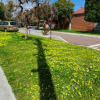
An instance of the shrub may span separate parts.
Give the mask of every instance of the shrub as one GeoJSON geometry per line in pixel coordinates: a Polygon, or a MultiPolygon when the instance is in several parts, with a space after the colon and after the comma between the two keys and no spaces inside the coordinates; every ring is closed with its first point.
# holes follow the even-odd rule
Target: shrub
{"type": "Polygon", "coordinates": [[[50,29],[44,28],[42,32],[43,35],[48,35],[49,30],[50,29]]]}

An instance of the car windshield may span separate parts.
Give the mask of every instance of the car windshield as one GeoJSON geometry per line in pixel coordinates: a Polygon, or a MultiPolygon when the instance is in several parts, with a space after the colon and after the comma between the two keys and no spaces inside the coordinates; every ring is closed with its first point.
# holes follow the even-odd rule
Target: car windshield
{"type": "Polygon", "coordinates": [[[10,25],[17,25],[17,23],[15,22],[10,22],[10,25]]]}

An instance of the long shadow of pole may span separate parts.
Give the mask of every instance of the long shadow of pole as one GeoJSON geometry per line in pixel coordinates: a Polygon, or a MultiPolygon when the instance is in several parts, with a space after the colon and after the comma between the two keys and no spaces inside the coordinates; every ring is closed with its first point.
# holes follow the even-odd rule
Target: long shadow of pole
{"type": "MultiPolygon", "coordinates": [[[[36,39],[38,47],[38,70],[37,70],[39,74],[39,78],[40,92],[40,100],[56,100],[56,94],[55,93],[53,84],[50,71],[49,70],[49,66],[47,65],[44,53],[44,50],[43,50],[41,41],[38,39],[36,39]]],[[[31,70],[34,72],[36,72],[36,70],[31,70]]]]}

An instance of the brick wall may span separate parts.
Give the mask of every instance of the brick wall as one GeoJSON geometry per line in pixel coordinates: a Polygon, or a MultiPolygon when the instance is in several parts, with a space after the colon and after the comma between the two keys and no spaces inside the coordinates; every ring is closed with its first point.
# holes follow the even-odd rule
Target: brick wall
{"type": "Polygon", "coordinates": [[[76,30],[87,31],[92,31],[94,28],[94,23],[85,21],[84,18],[84,14],[79,14],[81,15],[77,14],[79,15],[74,15],[74,16],[71,21],[71,26],[72,30],[76,30]]]}
{"type": "MultiPolygon", "coordinates": [[[[84,14],[77,14],[79,15],[74,15],[74,16],[71,20],[71,29],[74,30],[87,31],[93,31],[94,29],[94,23],[85,21],[84,18],[84,14]]],[[[60,29],[64,29],[63,28],[65,29],[69,29],[69,21],[68,20],[64,22],[64,28],[62,23],[60,23],[60,29]]],[[[58,24],[55,24],[55,29],[58,29],[58,24]]]]}

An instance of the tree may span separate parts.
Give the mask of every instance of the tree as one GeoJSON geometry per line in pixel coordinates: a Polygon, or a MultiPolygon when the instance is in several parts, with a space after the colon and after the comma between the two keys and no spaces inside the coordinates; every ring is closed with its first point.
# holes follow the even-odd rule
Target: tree
{"type": "Polygon", "coordinates": [[[50,25],[51,17],[51,10],[53,13],[52,20],[57,20],[57,10],[54,4],[49,4],[49,2],[42,2],[42,3],[37,10],[36,8],[35,11],[35,16],[40,20],[44,20],[49,26],[50,27],[51,23],[50,25]],[[38,13],[37,14],[37,12],[38,12],[38,13]]]}
{"type": "Polygon", "coordinates": [[[87,21],[92,22],[100,22],[100,0],[85,0],[85,18],[83,18],[87,21]]]}
{"type": "Polygon", "coordinates": [[[25,38],[26,39],[28,35],[27,26],[27,24],[31,22],[31,23],[35,21],[35,20],[39,20],[43,19],[44,20],[48,20],[50,18],[51,14],[51,7],[53,11],[54,7],[49,4],[49,0],[43,0],[45,1],[41,0],[40,1],[38,0],[18,0],[18,4],[14,6],[18,9],[16,10],[19,10],[18,15],[17,13],[16,19],[22,21],[20,22],[24,21],[22,22],[26,23],[26,27],[25,38]],[[35,5],[32,9],[28,10],[29,9],[24,10],[25,8],[23,5],[27,3],[31,3],[31,4],[35,5]]]}
{"type": "Polygon", "coordinates": [[[22,13],[19,13],[17,14],[16,19],[19,22],[27,23],[28,22],[28,23],[31,23],[38,19],[35,17],[35,15],[34,15],[34,9],[33,8],[30,10],[27,9],[23,12],[22,13]],[[28,15],[28,16],[27,15],[28,15]],[[26,16],[27,16],[27,17],[26,16]]]}
{"type": "Polygon", "coordinates": [[[57,0],[61,3],[67,2],[66,1],[66,0],[57,0]]]}
{"type": "Polygon", "coordinates": [[[14,2],[12,1],[8,1],[8,2],[5,6],[6,9],[5,16],[6,19],[9,20],[12,18],[13,14],[12,14],[14,11],[14,2]]]}
{"type": "MultiPolygon", "coordinates": [[[[34,8],[38,10],[38,9],[41,4],[42,1],[43,3],[43,0],[18,0],[18,3],[14,6],[18,9],[16,10],[19,10],[18,15],[20,15],[21,18],[22,14],[24,15],[22,16],[26,17],[24,18],[26,21],[26,27],[25,38],[26,40],[28,36],[27,25],[29,22],[30,21],[29,16],[33,16],[33,12],[32,14],[33,11],[31,12],[23,10],[25,9],[24,4],[26,4],[30,3],[36,6],[34,8]],[[25,12],[26,13],[24,13],[24,12],[25,12]]],[[[50,0],[44,0],[44,2],[48,2],[50,0]]],[[[37,10],[37,16],[39,12],[37,10]]],[[[38,16],[37,18],[39,18],[38,16]]]]}
{"type": "Polygon", "coordinates": [[[0,19],[3,20],[5,19],[4,15],[5,11],[5,8],[4,3],[0,2],[0,19]]]}
{"type": "MultiPolygon", "coordinates": [[[[75,4],[73,3],[70,0],[66,1],[66,0],[60,0],[54,3],[58,11],[58,24],[60,28],[60,23],[64,23],[64,21],[66,21],[67,18],[69,18],[70,15],[70,12],[72,14],[73,11],[73,8],[75,4]]],[[[64,24],[63,24],[64,25],[64,24]]],[[[64,27],[64,26],[63,27],[64,27]]]]}

